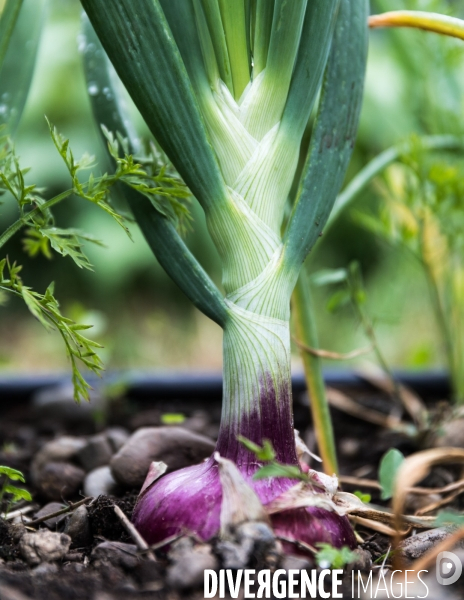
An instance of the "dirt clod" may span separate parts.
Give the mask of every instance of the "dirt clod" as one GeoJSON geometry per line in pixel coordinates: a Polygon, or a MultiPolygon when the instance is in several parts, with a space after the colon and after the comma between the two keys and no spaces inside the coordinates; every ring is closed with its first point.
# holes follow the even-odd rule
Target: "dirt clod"
{"type": "Polygon", "coordinates": [[[40,530],[39,532],[33,533],[27,533],[23,535],[20,541],[20,551],[22,556],[30,566],[34,566],[44,562],[50,562],[62,559],[68,551],[71,543],[71,538],[65,534],[52,532],[47,530],[40,530]]]}
{"type": "Polygon", "coordinates": [[[169,585],[176,589],[186,589],[204,584],[203,583],[205,569],[214,569],[218,568],[218,563],[217,558],[213,555],[209,544],[201,544],[195,545],[193,541],[189,538],[182,538],[174,544],[169,554],[169,558],[171,563],[167,571],[167,581],[169,585]]]}

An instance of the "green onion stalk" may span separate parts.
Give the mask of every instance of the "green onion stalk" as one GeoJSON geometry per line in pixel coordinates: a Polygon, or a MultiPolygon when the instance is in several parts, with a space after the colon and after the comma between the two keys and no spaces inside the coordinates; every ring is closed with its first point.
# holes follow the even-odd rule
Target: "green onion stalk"
{"type": "MultiPolygon", "coordinates": [[[[129,151],[137,154],[140,146],[120,99],[119,80],[123,83],[158,143],[204,210],[209,233],[222,259],[222,294],[186,247],[172,220],[133,188],[124,192],[135,218],[160,263],[196,307],[223,328],[223,408],[216,453],[233,462],[265,507],[296,484],[289,478],[253,479],[263,462],[239,440],[239,435],[260,446],[268,439],[274,450],[278,463],[299,467],[293,426],[290,361],[290,299],[304,261],[323,230],[342,183],[352,153],[362,101],[368,38],[368,2],[364,0],[255,0],[95,0],[81,0],[88,17],[84,55],[88,82],[97,122],[128,140],[129,151]],[[317,103],[317,109],[310,143],[291,213],[283,228],[286,206],[298,167],[303,135],[317,103]]],[[[192,531],[206,540],[220,531],[222,492],[217,454],[204,463],[145,482],[134,512],[134,522],[150,544],[184,531],[192,531]]],[[[314,496],[327,494],[330,487],[323,475],[313,474],[309,504],[272,515],[272,522],[277,533],[312,544],[325,541],[335,546],[356,545],[347,517],[314,502],[314,496]]]]}
{"type": "MultiPolygon", "coordinates": [[[[320,357],[311,354],[301,348],[300,353],[304,367],[306,381],[311,401],[311,409],[316,437],[325,472],[329,473],[338,472],[336,450],[332,424],[322,371],[322,361],[320,357]]],[[[368,22],[370,28],[390,27],[406,27],[419,29],[464,40],[464,20],[436,13],[427,13],[419,11],[393,11],[370,16],[368,22]]],[[[403,142],[385,150],[367,164],[353,179],[341,194],[337,198],[325,230],[326,231],[339,215],[358,195],[372,179],[392,163],[400,159],[402,154],[408,152],[410,144],[403,142]]],[[[303,269],[292,298],[296,336],[306,347],[318,349],[318,335],[310,282],[303,269]]],[[[432,285],[433,304],[439,326],[442,333],[455,398],[460,399],[464,398],[464,381],[459,354],[460,350],[459,339],[453,345],[440,302],[435,301],[438,296],[432,285]]],[[[423,136],[420,141],[424,150],[462,150],[463,144],[459,137],[451,135],[423,136]]]]}

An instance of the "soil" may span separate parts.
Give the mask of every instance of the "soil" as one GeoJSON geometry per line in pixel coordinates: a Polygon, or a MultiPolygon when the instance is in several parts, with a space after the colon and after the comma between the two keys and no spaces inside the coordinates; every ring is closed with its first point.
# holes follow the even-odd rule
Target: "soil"
{"type": "MultiPolygon", "coordinates": [[[[108,400],[96,399],[94,412],[84,408],[80,415],[63,392],[63,401],[51,403],[53,410],[47,410],[47,402],[31,400],[22,402],[1,398],[2,416],[0,424],[0,464],[22,470],[26,479],[25,487],[33,494],[33,510],[11,519],[11,512],[32,505],[24,502],[11,507],[9,518],[0,520],[0,600],[71,600],[76,599],[107,600],[203,598],[203,577],[197,572],[205,568],[224,568],[218,539],[206,544],[191,538],[176,540],[168,546],[153,549],[152,554],[140,551],[114,510],[116,504],[129,520],[140,489],[115,482],[107,494],[103,493],[82,502],[88,473],[100,467],[97,456],[110,444],[113,455],[131,433],[142,427],[160,427],[173,420],[173,415],[185,415],[184,423],[174,425],[214,440],[218,430],[220,411],[220,397],[213,399],[206,405],[199,400],[170,400],[156,399],[141,403],[130,397],[118,397],[108,400]],[[24,540],[25,533],[47,536],[49,531],[54,532],[58,555],[48,554],[49,547],[36,559],[28,558],[24,540]],[[44,484],[44,472],[50,473],[52,465],[61,478],[77,478],[77,487],[62,485],[66,497],[56,497],[55,487],[44,484]],[[53,440],[62,440],[71,437],[75,448],[62,455],[44,455],[44,449],[53,440]],[[67,513],[36,524],[36,520],[43,516],[44,506],[49,513],[68,507],[67,513]],[[92,441],[91,467],[84,447],[92,441]],[[59,469],[64,464],[72,466],[72,472],[59,469]],[[39,456],[48,462],[44,467],[39,456]]],[[[380,458],[390,447],[397,447],[406,455],[418,449],[411,440],[334,409],[333,416],[340,461],[341,475],[376,480],[380,458]]],[[[344,598],[351,598],[351,570],[367,573],[386,559],[386,568],[390,563],[391,537],[358,525],[356,529],[360,541],[358,561],[345,569],[344,598]]],[[[309,557],[281,555],[276,549],[258,560],[253,552],[244,567],[257,568],[311,569],[315,566],[309,557]]],[[[316,451],[306,394],[295,394],[295,426],[310,449],[316,451]]],[[[362,387],[355,391],[358,404],[389,414],[390,399],[373,388],[362,387]]],[[[423,483],[437,487],[453,482],[460,474],[450,469],[439,468],[423,483]]],[[[371,494],[373,503],[385,506],[377,489],[362,489],[371,494]]],[[[360,488],[344,484],[343,489],[352,492],[360,488]]],[[[462,509],[458,495],[452,507],[462,509]]],[[[4,501],[1,512],[7,508],[4,501]]]]}

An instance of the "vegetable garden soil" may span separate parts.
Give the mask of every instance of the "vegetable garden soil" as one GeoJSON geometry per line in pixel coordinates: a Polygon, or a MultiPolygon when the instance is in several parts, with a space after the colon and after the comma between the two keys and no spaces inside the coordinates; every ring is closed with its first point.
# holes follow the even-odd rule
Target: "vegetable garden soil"
{"type": "MultiPolygon", "coordinates": [[[[94,411],[87,406],[75,407],[65,389],[60,393],[44,391],[25,402],[2,397],[2,418],[0,424],[0,463],[22,471],[26,479],[25,487],[33,494],[33,504],[24,502],[11,507],[7,519],[0,519],[0,600],[59,600],[86,599],[97,600],[153,598],[203,598],[203,570],[228,567],[233,563],[235,568],[310,569],[314,567],[311,557],[302,555],[302,548],[295,545],[291,555],[282,555],[280,542],[264,547],[258,539],[251,539],[246,549],[238,544],[233,548],[235,564],[219,539],[206,543],[187,535],[171,541],[170,545],[142,552],[113,507],[118,506],[129,520],[141,485],[130,484],[147,451],[146,444],[133,449],[129,462],[124,463],[126,481],[115,482],[108,465],[117,473],[121,453],[134,431],[148,431],[148,435],[163,435],[159,459],[178,467],[197,462],[209,454],[218,430],[220,414],[220,397],[204,402],[198,399],[137,401],[132,398],[94,399],[94,411]],[[20,508],[24,515],[13,517],[20,508]],[[61,516],[54,513],[67,509],[61,516]]],[[[333,416],[342,475],[375,481],[380,459],[389,448],[397,447],[406,455],[417,449],[404,437],[334,409],[333,416]]],[[[346,567],[343,588],[345,598],[351,598],[351,570],[368,573],[371,568],[378,569],[391,546],[391,537],[356,525],[360,543],[356,563],[346,567]]],[[[316,450],[306,394],[297,392],[294,399],[295,426],[310,449],[316,450]]],[[[356,391],[356,402],[387,414],[390,409],[389,399],[373,388],[362,386],[356,391]]],[[[442,468],[434,472],[428,486],[445,485],[455,478],[455,473],[442,468]]],[[[360,490],[371,494],[373,503],[381,504],[379,490],[343,484],[344,491],[360,490]]],[[[310,466],[318,470],[318,464],[313,461],[310,466]]]]}

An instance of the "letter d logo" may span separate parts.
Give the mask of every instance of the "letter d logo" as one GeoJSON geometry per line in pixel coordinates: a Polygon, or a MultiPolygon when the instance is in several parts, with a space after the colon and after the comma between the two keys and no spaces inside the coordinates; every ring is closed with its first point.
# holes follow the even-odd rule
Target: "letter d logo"
{"type": "Polygon", "coordinates": [[[436,575],[438,583],[442,585],[450,585],[456,582],[460,577],[462,573],[462,563],[458,556],[450,552],[444,551],[439,553],[436,560],[436,575]]]}

